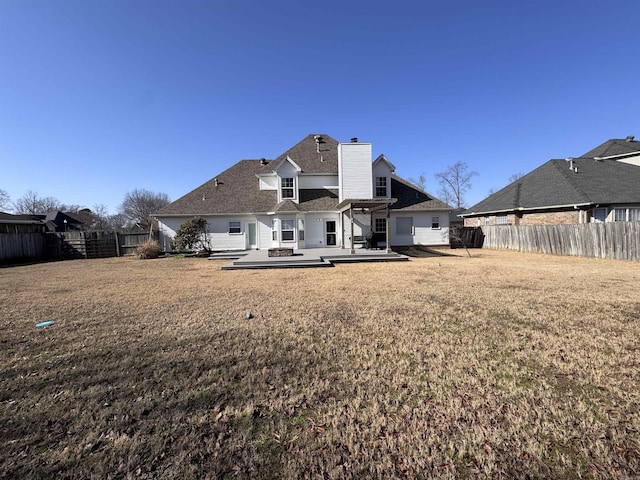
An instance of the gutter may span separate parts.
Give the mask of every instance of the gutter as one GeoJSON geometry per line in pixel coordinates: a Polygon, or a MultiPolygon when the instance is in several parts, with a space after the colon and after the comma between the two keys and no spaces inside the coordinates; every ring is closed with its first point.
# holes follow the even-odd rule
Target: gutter
{"type": "Polygon", "coordinates": [[[630,152],[622,154],[608,156],[604,156],[600,157],[600,156],[593,157],[595,161],[596,160],[604,160],[620,158],[630,156],[636,156],[640,155],[640,151],[635,151],[637,152],[630,152]]]}
{"type": "Polygon", "coordinates": [[[540,210],[549,210],[567,208],[579,209],[581,207],[585,207],[589,206],[594,205],[593,201],[588,203],[570,204],[561,205],[557,205],[537,207],[520,207],[507,209],[487,211],[465,213],[457,215],[463,218],[470,216],[475,216],[491,214],[504,213],[511,213],[531,211],[540,210]]]}

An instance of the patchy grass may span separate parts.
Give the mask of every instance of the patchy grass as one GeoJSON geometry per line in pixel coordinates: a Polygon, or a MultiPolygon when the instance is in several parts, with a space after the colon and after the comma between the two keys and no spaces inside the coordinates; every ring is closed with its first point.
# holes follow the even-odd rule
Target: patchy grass
{"type": "Polygon", "coordinates": [[[640,475],[640,268],[634,263],[480,250],[472,257],[413,258],[410,262],[340,265],[332,269],[220,271],[221,262],[190,258],[141,262],[130,258],[71,261],[0,269],[0,477],[19,478],[478,478],[626,478],[640,475]],[[55,325],[36,329],[35,323],[54,319],[55,325]]]}

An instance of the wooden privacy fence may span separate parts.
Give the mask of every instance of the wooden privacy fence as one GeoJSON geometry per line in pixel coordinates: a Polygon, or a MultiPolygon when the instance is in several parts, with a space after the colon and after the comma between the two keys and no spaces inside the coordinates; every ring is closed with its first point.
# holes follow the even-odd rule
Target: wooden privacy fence
{"type": "Polygon", "coordinates": [[[596,223],[565,225],[514,226],[506,225],[481,227],[484,234],[484,248],[508,249],[526,252],[627,260],[640,261],[640,222],[608,222],[606,223],[596,223]]]}
{"type": "Polygon", "coordinates": [[[125,234],[114,232],[89,232],[79,231],[77,232],[69,232],[50,234],[58,237],[61,245],[61,256],[64,258],[100,258],[113,257],[132,254],[135,248],[140,244],[149,240],[149,234],[125,234]]]}
{"type": "Polygon", "coordinates": [[[91,232],[80,231],[52,233],[44,233],[41,228],[40,231],[30,231],[12,232],[0,231],[0,263],[7,263],[49,259],[100,258],[120,256],[133,254],[136,247],[149,240],[149,234],[143,233],[91,232]]]}

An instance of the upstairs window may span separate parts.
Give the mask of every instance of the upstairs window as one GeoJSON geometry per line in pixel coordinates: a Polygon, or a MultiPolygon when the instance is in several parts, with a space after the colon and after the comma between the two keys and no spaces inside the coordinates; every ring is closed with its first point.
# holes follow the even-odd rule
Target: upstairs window
{"type": "Polygon", "coordinates": [[[387,177],[376,177],[375,190],[375,196],[378,197],[386,197],[387,195],[387,177]]]}
{"type": "Polygon", "coordinates": [[[281,190],[283,199],[291,199],[295,198],[294,195],[294,178],[281,178],[281,190]]]}

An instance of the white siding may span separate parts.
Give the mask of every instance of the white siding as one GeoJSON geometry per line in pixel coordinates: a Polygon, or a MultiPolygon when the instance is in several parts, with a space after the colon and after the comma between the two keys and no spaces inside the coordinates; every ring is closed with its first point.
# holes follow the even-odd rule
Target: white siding
{"type": "MultiPolygon", "coordinates": [[[[248,234],[246,226],[247,221],[255,221],[254,217],[246,215],[220,217],[204,216],[207,221],[209,233],[209,241],[213,250],[242,250],[246,249],[248,240],[248,234]],[[240,234],[230,234],[228,230],[229,226],[229,221],[241,221],[242,231],[240,234]]],[[[171,217],[158,217],[160,233],[160,243],[162,248],[166,250],[170,250],[170,244],[181,224],[192,217],[183,217],[179,218],[171,217]]]]}
{"type": "Polygon", "coordinates": [[[370,143],[346,143],[338,145],[338,162],[340,186],[339,193],[339,200],[350,199],[373,199],[371,156],[372,148],[370,143]]]}
{"type": "Polygon", "coordinates": [[[390,220],[390,240],[392,246],[421,245],[449,245],[449,215],[447,211],[439,212],[408,212],[392,212],[390,220]],[[413,233],[406,235],[397,235],[397,217],[412,217],[413,221],[413,233]],[[436,229],[432,229],[432,217],[439,217],[440,227],[436,229]]]}
{"type": "Polygon", "coordinates": [[[341,239],[340,234],[340,214],[335,214],[327,213],[325,214],[307,214],[305,220],[305,244],[306,248],[322,248],[326,247],[325,225],[325,220],[333,220],[336,222],[337,246],[340,246],[341,239]]]}
{"type": "Polygon", "coordinates": [[[617,161],[624,163],[640,166],[640,156],[633,156],[635,157],[631,157],[619,160],[617,161]]]}
{"type": "Polygon", "coordinates": [[[300,189],[338,189],[339,183],[337,175],[313,175],[307,176],[301,175],[298,179],[300,189]]]}
{"type": "Polygon", "coordinates": [[[260,190],[277,190],[278,186],[278,178],[275,174],[272,176],[265,177],[263,176],[259,177],[259,186],[260,190]]]}

